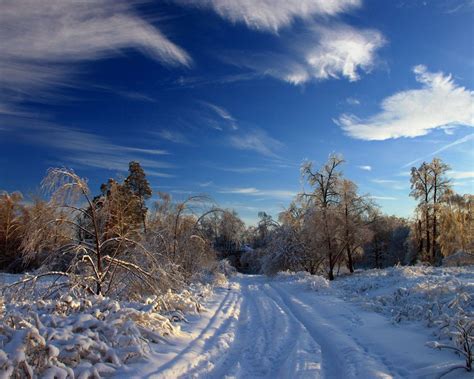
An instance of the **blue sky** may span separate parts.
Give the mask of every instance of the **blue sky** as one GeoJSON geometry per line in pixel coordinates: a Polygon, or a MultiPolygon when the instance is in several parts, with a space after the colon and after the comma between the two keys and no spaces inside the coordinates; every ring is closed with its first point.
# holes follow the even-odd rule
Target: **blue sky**
{"type": "Polygon", "coordinates": [[[155,191],[170,192],[177,200],[196,193],[210,194],[222,207],[235,208],[244,220],[252,224],[261,209],[276,216],[302,188],[299,167],[306,158],[322,164],[332,152],[342,153],[347,161],[343,173],[358,184],[361,192],[369,192],[387,213],[410,217],[415,203],[409,198],[409,167],[438,155],[451,165],[455,191],[473,194],[474,162],[473,108],[474,68],[474,2],[470,0],[405,1],[349,0],[214,0],[136,1],[91,0],[87,2],[17,0],[1,0],[0,4],[0,189],[34,194],[48,166],[68,166],[89,179],[93,191],[110,177],[125,176],[129,160],[140,160],[155,191]]]}

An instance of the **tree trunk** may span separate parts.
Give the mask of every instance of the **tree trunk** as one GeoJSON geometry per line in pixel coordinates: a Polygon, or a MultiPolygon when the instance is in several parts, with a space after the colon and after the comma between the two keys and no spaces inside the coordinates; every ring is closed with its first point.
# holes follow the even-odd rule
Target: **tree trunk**
{"type": "Polygon", "coordinates": [[[350,247],[348,246],[346,247],[347,255],[347,266],[350,272],[350,273],[354,273],[353,261],[350,247]]]}
{"type": "Polygon", "coordinates": [[[425,218],[425,229],[426,245],[425,258],[429,259],[430,261],[431,245],[430,231],[429,224],[429,216],[428,205],[426,205],[425,218]]]}
{"type": "Polygon", "coordinates": [[[433,196],[433,215],[432,236],[432,242],[431,247],[432,251],[431,254],[432,264],[437,264],[437,251],[436,247],[437,229],[437,176],[435,176],[435,180],[433,196]]]}
{"type": "Polygon", "coordinates": [[[421,220],[418,220],[417,226],[418,232],[418,257],[422,257],[423,253],[423,244],[422,229],[422,225],[421,220]]]}
{"type": "Polygon", "coordinates": [[[333,274],[334,266],[333,268],[332,263],[330,263],[330,266],[328,274],[328,278],[330,281],[334,280],[334,272],[333,274]]]}

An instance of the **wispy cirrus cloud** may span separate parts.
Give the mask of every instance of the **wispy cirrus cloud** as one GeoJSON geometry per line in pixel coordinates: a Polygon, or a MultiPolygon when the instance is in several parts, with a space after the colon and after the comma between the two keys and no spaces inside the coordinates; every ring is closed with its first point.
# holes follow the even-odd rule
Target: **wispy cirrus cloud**
{"type": "Polygon", "coordinates": [[[219,119],[224,121],[228,126],[229,128],[233,130],[237,130],[238,129],[237,120],[223,107],[209,102],[201,101],[200,103],[208,109],[214,114],[219,117],[219,119]]]}
{"type": "Polygon", "coordinates": [[[372,171],[372,166],[368,165],[358,165],[360,166],[356,166],[360,169],[366,171],[372,171]]]}
{"type": "Polygon", "coordinates": [[[54,89],[60,86],[78,85],[72,79],[77,69],[77,63],[99,59],[115,55],[124,50],[132,48],[138,50],[163,64],[188,66],[192,63],[190,56],[181,48],[172,42],[157,28],[150,23],[134,9],[136,1],[114,0],[90,0],[86,2],[54,0],[43,2],[32,0],[3,1],[0,17],[0,82],[2,109],[12,113],[17,103],[24,100],[39,101],[49,96],[54,89]]]}
{"type": "Polygon", "coordinates": [[[435,129],[458,125],[474,126],[474,92],[456,84],[451,75],[447,75],[441,72],[431,73],[424,65],[417,65],[413,69],[416,79],[422,86],[421,88],[398,92],[382,101],[380,112],[366,119],[361,119],[351,114],[343,114],[335,121],[351,137],[364,140],[384,140],[392,138],[423,136],[435,129]]]}
{"type": "Polygon", "coordinates": [[[297,191],[288,190],[274,189],[266,190],[258,189],[254,187],[237,187],[233,188],[223,189],[217,192],[220,192],[218,193],[231,194],[244,195],[260,197],[264,197],[282,199],[291,199],[297,195],[297,191]]]}
{"type": "Polygon", "coordinates": [[[164,157],[169,154],[166,150],[125,145],[115,143],[104,137],[78,129],[43,121],[36,120],[33,125],[22,120],[17,122],[2,133],[15,135],[15,139],[39,146],[50,148],[52,152],[57,153],[58,164],[76,164],[86,167],[107,169],[122,172],[128,170],[128,163],[133,160],[138,160],[147,170],[147,174],[152,176],[167,177],[175,176],[162,171],[168,169],[175,168],[175,166],[162,160],[158,160],[157,157],[164,157]]]}
{"type": "Polygon", "coordinates": [[[372,179],[371,182],[375,183],[382,186],[393,189],[400,190],[408,188],[409,186],[408,182],[402,182],[397,180],[385,179],[372,179]]]}
{"type": "Polygon", "coordinates": [[[468,142],[474,141],[474,133],[473,133],[458,139],[445,145],[438,149],[427,155],[409,162],[402,167],[409,167],[418,162],[422,161],[422,160],[427,158],[438,154],[444,151],[465,143],[468,142]]]}
{"type": "Polygon", "coordinates": [[[315,16],[335,16],[339,14],[344,13],[361,6],[362,0],[334,0],[330,1],[324,0],[261,0],[257,1],[241,0],[174,0],[183,5],[194,6],[211,9],[224,18],[234,23],[245,23],[249,28],[267,31],[276,32],[281,28],[288,26],[296,19],[309,19],[315,16]]]}
{"type": "Polygon", "coordinates": [[[449,171],[448,174],[449,177],[455,179],[459,180],[466,179],[473,179],[474,177],[474,171],[449,171]]]}
{"type": "Polygon", "coordinates": [[[152,133],[156,135],[160,138],[177,144],[189,144],[191,143],[186,135],[178,131],[171,130],[167,129],[164,129],[157,132],[152,133]]]}
{"type": "Polygon", "coordinates": [[[373,195],[369,196],[369,197],[375,200],[387,200],[391,201],[398,200],[398,198],[389,196],[382,196],[373,195]]]}
{"type": "Polygon", "coordinates": [[[350,105],[360,105],[360,100],[356,98],[352,97],[348,97],[346,100],[346,102],[350,105]]]}
{"type": "Polygon", "coordinates": [[[274,158],[278,158],[278,152],[284,145],[283,143],[272,137],[267,134],[268,133],[261,129],[254,129],[235,135],[230,136],[229,141],[232,146],[238,149],[243,150],[247,150],[256,152],[267,157],[274,158]]]}
{"type": "Polygon", "coordinates": [[[229,172],[244,174],[254,173],[270,171],[272,170],[268,167],[255,167],[251,166],[247,167],[232,167],[228,166],[224,167],[218,167],[220,166],[216,167],[215,168],[222,171],[229,172]]]}

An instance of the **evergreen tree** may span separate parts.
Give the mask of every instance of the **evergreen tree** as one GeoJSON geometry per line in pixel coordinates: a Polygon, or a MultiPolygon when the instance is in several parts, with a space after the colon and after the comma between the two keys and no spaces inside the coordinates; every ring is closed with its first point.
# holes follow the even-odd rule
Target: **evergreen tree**
{"type": "Polygon", "coordinates": [[[139,162],[135,161],[131,161],[129,164],[129,174],[125,181],[125,185],[129,187],[133,193],[139,200],[141,212],[141,215],[144,231],[146,234],[146,217],[148,208],[146,206],[146,200],[150,198],[152,194],[152,190],[148,181],[145,173],[139,162]]]}

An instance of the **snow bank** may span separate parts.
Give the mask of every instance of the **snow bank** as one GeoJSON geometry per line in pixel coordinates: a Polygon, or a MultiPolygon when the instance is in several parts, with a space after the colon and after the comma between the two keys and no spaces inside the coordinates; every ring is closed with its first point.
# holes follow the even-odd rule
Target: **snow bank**
{"type": "Polygon", "coordinates": [[[457,349],[461,355],[466,354],[466,343],[473,349],[474,338],[472,334],[474,330],[474,266],[455,267],[403,266],[384,269],[376,269],[363,271],[359,270],[354,274],[342,276],[331,282],[319,276],[313,276],[306,273],[299,273],[284,272],[277,275],[275,280],[303,285],[323,295],[333,295],[360,306],[365,310],[379,313],[388,317],[394,324],[409,323],[419,323],[432,329],[426,329],[426,334],[444,343],[434,341],[428,345],[434,348],[440,348],[457,349]]]}
{"type": "Polygon", "coordinates": [[[443,326],[443,330],[447,330],[459,319],[474,319],[474,267],[456,268],[436,268],[425,266],[411,266],[409,267],[395,267],[382,270],[371,270],[359,272],[352,276],[348,276],[335,281],[330,285],[343,297],[348,300],[357,302],[367,309],[379,312],[391,317],[394,322],[411,321],[422,321],[428,326],[438,325],[443,326]]]}
{"type": "MultiPolygon", "coordinates": [[[[79,298],[66,294],[55,300],[17,301],[0,299],[0,378],[21,377],[68,378],[96,378],[113,374],[116,370],[126,364],[148,357],[151,351],[151,343],[163,342],[166,336],[180,334],[180,328],[176,321],[185,320],[185,314],[201,312],[202,308],[200,300],[212,293],[212,286],[196,284],[179,293],[168,292],[161,296],[152,297],[140,302],[124,302],[98,296],[79,298]]],[[[9,276],[4,282],[13,282],[9,276]]]]}

